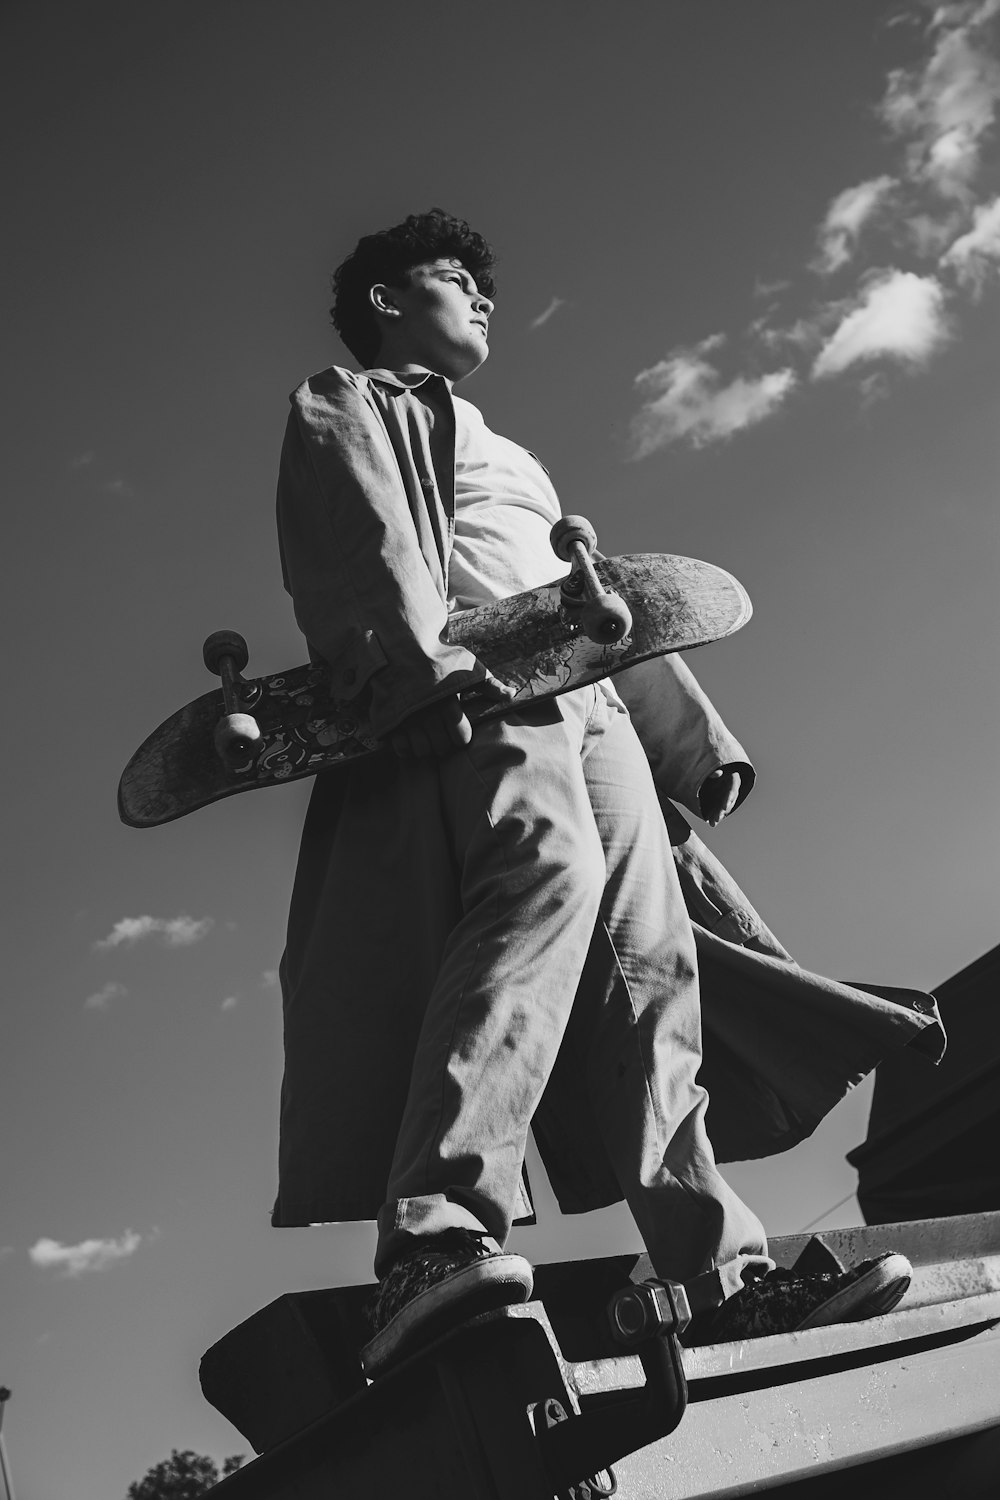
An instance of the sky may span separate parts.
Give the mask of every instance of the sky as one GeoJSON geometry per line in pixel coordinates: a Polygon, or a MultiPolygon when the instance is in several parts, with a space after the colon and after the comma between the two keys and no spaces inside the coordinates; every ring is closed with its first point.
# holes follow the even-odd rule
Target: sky
{"type": "MultiPolygon", "coordinates": [[[[349,360],[326,323],[329,272],[364,233],[436,204],[467,218],[497,246],[499,290],[488,365],[460,389],[498,430],[541,455],[568,509],[591,517],[605,552],[664,551],[711,559],[740,577],[756,606],[746,630],[688,658],[759,770],[755,794],[709,841],[801,964],[840,978],[931,988],[995,945],[999,821],[996,792],[1000,411],[1000,180],[995,123],[1000,91],[1000,0],[649,0],[347,5],[338,0],[7,1],[0,22],[6,140],[3,400],[6,510],[3,587],[10,719],[4,754],[4,999],[0,1059],[0,1382],[14,1389],[4,1428],[18,1500],[113,1500],[175,1446],[222,1456],[248,1446],[199,1394],[197,1360],[225,1331],[286,1290],[370,1280],[373,1226],[271,1230],[281,1056],[278,963],[307,785],[236,798],[156,831],[125,829],[115,815],[117,777],[136,745],[170,712],[212,685],[201,663],[202,638],[222,626],[243,632],[256,670],[279,671],[304,657],[276,560],[272,495],[288,392],[310,372],[349,360]]],[[[845,1152],[865,1137],[870,1083],[864,1083],[793,1153],[726,1173],[775,1233],[860,1221],[845,1152]]],[[[536,1262],[641,1248],[625,1210],[564,1220],[535,1169],[541,1223],[513,1243],[536,1262]]]]}

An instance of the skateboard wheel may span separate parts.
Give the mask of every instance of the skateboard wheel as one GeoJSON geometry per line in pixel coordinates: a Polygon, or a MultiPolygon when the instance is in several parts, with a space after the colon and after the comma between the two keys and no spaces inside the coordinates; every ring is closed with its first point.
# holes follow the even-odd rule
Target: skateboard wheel
{"type": "Polygon", "coordinates": [[[203,647],[203,660],[208,670],[218,676],[222,676],[222,661],[227,656],[232,658],[234,670],[240,673],[246,666],[249,659],[248,647],[244,638],[237,631],[221,630],[210,635],[205,641],[203,647]]]}
{"type": "Polygon", "coordinates": [[[214,742],[217,754],[228,769],[235,771],[247,769],[252,760],[254,750],[261,737],[259,725],[252,716],[240,712],[224,716],[217,724],[214,735],[214,742]]]}
{"type": "Polygon", "coordinates": [[[631,613],[624,600],[618,594],[608,593],[587,602],[582,608],[580,618],[583,629],[589,638],[598,644],[609,645],[621,640],[629,634],[633,623],[631,613]]]}
{"type": "Polygon", "coordinates": [[[584,516],[572,515],[562,518],[554,524],[550,532],[550,543],[557,557],[568,562],[572,560],[572,544],[580,541],[591,556],[597,547],[597,535],[589,521],[584,516]]]}

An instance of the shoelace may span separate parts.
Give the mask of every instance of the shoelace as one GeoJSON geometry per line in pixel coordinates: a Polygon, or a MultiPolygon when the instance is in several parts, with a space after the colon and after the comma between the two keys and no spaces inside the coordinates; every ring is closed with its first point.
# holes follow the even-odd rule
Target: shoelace
{"type": "Polygon", "coordinates": [[[489,1237],[485,1231],[474,1231],[459,1227],[451,1227],[419,1243],[421,1250],[451,1252],[472,1252],[478,1258],[488,1258],[493,1252],[488,1249],[483,1242],[489,1237]]]}
{"type": "Polygon", "coordinates": [[[394,1285],[393,1273],[397,1267],[405,1266],[404,1274],[419,1275],[418,1266],[428,1269],[437,1257],[488,1258],[494,1253],[482,1242],[489,1237],[486,1231],[475,1231],[455,1226],[434,1235],[416,1239],[410,1248],[404,1252],[384,1275],[372,1297],[366,1305],[365,1312],[371,1327],[377,1328],[386,1306],[391,1309],[399,1291],[394,1285]]]}
{"type": "Polygon", "coordinates": [[[816,1272],[802,1273],[786,1268],[777,1267],[765,1273],[760,1282],[779,1283],[795,1282],[818,1287],[833,1286],[840,1278],[836,1274],[827,1272],[816,1272]]]}

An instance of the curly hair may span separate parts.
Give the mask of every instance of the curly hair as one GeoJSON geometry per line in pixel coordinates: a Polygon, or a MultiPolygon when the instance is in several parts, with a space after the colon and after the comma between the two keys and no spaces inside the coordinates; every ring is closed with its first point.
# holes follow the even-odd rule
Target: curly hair
{"type": "Polygon", "coordinates": [[[343,342],[364,368],[376,358],[381,337],[369,299],[370,288],[379,283],[401,287],[414,266],[441,258],[456,258],[469,271],[481,292],[492,299],[496,291],[492,273],[496,260],[491,246],[463,220],[453,217],[438,207],[426,213],[411,215],[402,223],[362,238],[352,253],[335,270],[332,277],[334,300],[330,310],[331,321],[343,342]]]}

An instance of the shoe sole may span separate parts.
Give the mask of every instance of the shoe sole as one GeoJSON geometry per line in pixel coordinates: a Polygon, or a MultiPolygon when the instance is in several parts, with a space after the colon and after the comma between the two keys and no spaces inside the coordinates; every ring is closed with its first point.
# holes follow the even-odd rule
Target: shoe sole
{"type": "Polygon", "coordinates": [[[832,1295],[797,1325],[796,1331],[839,1323],[855,1321],[887,1314],[898,1304],[908,1289],[912,1278],[912,1267],[907,1258],[899,1254],[889,1254],[856,1280],[832,1295]]]}
{"type": "Polygon", "coordinates": [[[414,1297],[361,1351],[361,1362],[366,1377],[372,1378],[417,1349],[475,1316],[529,1300],[533,1286],[532,1268],[524,1258],[517,1255],[496,1255],[466,1266],[414,1297]]]}

